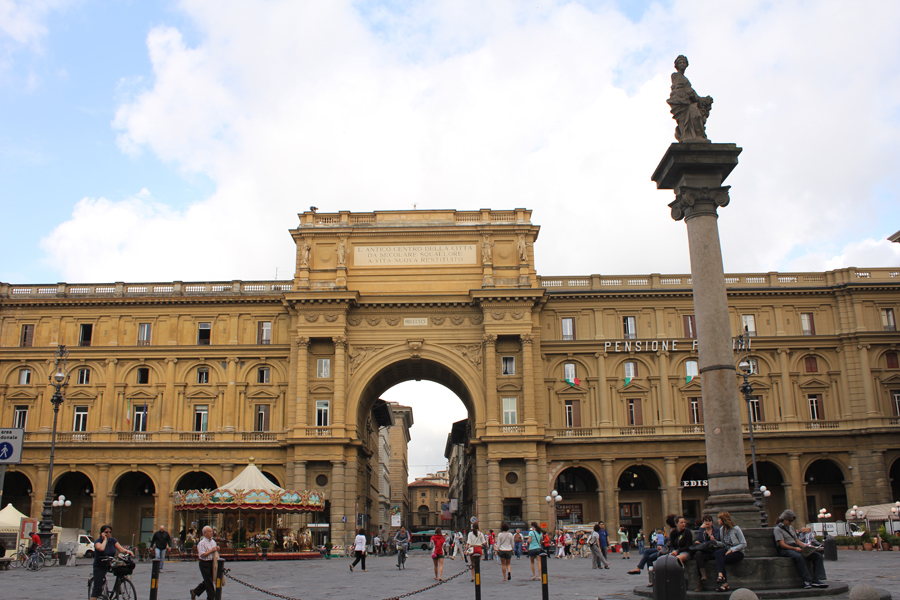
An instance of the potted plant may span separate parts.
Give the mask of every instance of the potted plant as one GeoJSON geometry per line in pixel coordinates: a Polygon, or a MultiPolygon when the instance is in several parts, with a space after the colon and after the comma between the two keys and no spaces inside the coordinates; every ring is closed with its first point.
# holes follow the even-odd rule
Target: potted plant
{"type": "Polygon", "coordinates": [[[137,546],[138,548],[139,560],[142,561],[147,557],[147,542],[139,542],[137,546]]]}
{"type": "Polygon", "coordinates": [[[324,546],[325,550],[325,557],[326,559],[330,559],[333,546],[333,544],[329,541],[327,542],[326,542],[324,546]]]}
{"type": "Polygon", "coordinates": [[[262,552],[262,556],[263,560],[267,560],[268,549],[270,545],[270,540],[264,539],[259,542],[259,546],[262,552]]]}
{"type": "Polygon", "coordinates": [[[865,532],[861,538],[860,537],[863,549],[867,551],[871,551],[874,547],[873,540],[869,531],[867,530],[862,530],[865,532]]]}

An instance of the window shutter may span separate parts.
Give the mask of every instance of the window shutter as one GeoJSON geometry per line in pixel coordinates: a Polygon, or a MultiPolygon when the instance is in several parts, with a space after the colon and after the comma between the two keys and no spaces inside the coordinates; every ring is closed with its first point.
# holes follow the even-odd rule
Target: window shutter
{"type": "Polygon", "coordinates": [[[814,316],[811,312],[808,316],[809,322],[809,327],[810,335],[816,335],[816,331],[815,327],[814,316]]]}
{"type": "Polygon", "coordinates": [[[703,425],[704,421],[703,404],[702,395],[701,397],[697,397],[698,408],[699,420],[698,422],[703,425]]]}
{"type": "Polygon", "coordinates": [[[33,346],[34,325],[22,325],[22,332],[21,347],[29,347],[33,346]]]}
{"type": "Polygon", "coordinates": [[[895,369],[900,368],[900,364],[898,364],[898,356],[896,352],[889,352],[885,355],[886,357],[887,368],[891,369],[895,369]]]}
{"type": "Polygon", "coordinates": [[[815,373],[818,371],[817,366],[817,362],[816,357],[812,356],[805,357],[805,369],[807,373],[815,373]]]}
{"type": "Polygon", "coordinates": [[[694,315],[683,315],[683,324],[684,336],[688,338],[696,338],[695,321],[694,315]]]}
{"type": "Polygon", "coordinates": [[[258,320],[257,325],[258,325],[257,330],[257,344],[261,344],[263,340],[263,322],[258,320]]]}
{"type": "Polygon", "coordinates": [[[639,426],[643,425],[642,413],[642,409],[641,405],[642,403],[641,399],[633,399],[634,413],[634,426],[639,426]]]}
{"type": "Polygon", "coordinates": [[[572,400],[572,428],[581,428],[580,400],[572,400]]]}

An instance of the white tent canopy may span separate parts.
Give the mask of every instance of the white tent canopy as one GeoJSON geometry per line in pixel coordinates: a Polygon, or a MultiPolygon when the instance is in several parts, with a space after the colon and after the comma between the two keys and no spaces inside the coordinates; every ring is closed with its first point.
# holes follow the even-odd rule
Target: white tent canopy
{"type": "Polygon", "coordinates": [[[12,504],[9,504],[0,511],[0,527],[12,527],[19,528],[22,518],[27,518],[27,516],[16,509],[12,504]]]}
{"type": "MultiPolygon", "coordinates": [[[[881,504],[857,507],[857,512],[862,511],[864,514],[864,519],[870,521],[881,521],[898,520],[898,515],[892,515],[891,509],[897,505],[892,504],[881,504]]],[[[849,521],[856,520],[849,514],[852,509],[846,510],[845,518],[849,521]]]]}
{"type": "Polygon", "coordinates": [[[241,473],[230,482],[220,486],[219,489],[236,490],[264,490],[268,492],[279,491],[285,491],[273,483],[251,462],[241,473]]]}

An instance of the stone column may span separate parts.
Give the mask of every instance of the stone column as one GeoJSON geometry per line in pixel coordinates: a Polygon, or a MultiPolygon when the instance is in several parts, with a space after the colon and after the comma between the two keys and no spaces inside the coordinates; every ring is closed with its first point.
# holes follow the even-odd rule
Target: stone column
{"type": "Polygon", "coordinates": [[[355,525],[353,513],[347,514],[345,504],[344,494],[346,461],[332,461],[331,494],[330,500],[331,512],[331,523],[332,543],[337,546],[352,543],[352,537],[348,540],[347,535],[355,525]]]}
{"type": "Polygon", "coordinates": [[[309,385],[308,380],[308,351],[310,338],[301,336],[296,339],[296,343],[297,349],[296,353],[297,357],[295,364],[296,376],[296,406],[294,424],[298,433],[305,436],[305,427],[309,425],[307,418],[308,404],[309,403],[308,394],[309,385]]]}
{"type": "MultiPolygon", "coordinates": [[[[524,424],[527,426],[533,426],[537,424],[536,415],[535,388],[534,373],[533,337],[531,333],[521,334],[521,342],[523,353],[523,375],[524,383],[523,387],[525,418],[524,424]]],[[[493,395],[495,402],[497,396],[496,391],[493,395]]]]}
{"type": "Polygon", "coordinates": [[[101,412],[102,416],[100,426],[100,432],[108,432],[112,431],[112,424],[114,423],[115,407],[117,396],[115,385],[116,383],[116,366],[118,361],[114,357],[106,360],[107,367],[106,372],[106,386],[103,396],[101,412]]]}
{"type": "Polygon", "coordinates": [[[302,491],[308,489],[306,478],[306,461],[302,460],[293,460],[294,470],[294,489],[302,491]]]}
{"type": "Polygon", "coordinates": [[[603,353],[596,353],[598,368],[599,421],[601,426],[609,426],[611,422],[609,395],[605,359],[607,355],[604,351],[603,353]]]}
{"type": "Polygon", "coordinates": [[[665,351],[657,352],[660,376],[659,395],[661,421],[663,425],[675,423],[674,410],[671,400],[668,369],[668,357],[669,353],[665,351]]]}
{"type": "Polygon", "coordinates": [[[538,518],[540,509],[540,499],[541,487],[538,479],[537,458],[526,458],[526,494],[523,519],[528,523],[538,518]]]}
{"type": "Polygon", "coordinates": [[[47,493],[49,464],[37,464],[37,476],[34,484],[32,498],[31,516],[39,519],[42,517],[43,503],[47,493]]]}
{"type": "Polygon", "coordinates": [[[502,500],[501,496],[499,459],[491,458],[487,460],[488,470],[488,495],[489,501],[487,519],[487,523],[482,525],[487,529],[494,528],[497,532],[502,519],[502,500]]]}
{"type": "Polygon", "coordinates": [[[344,408],[345,400],[346,370],[345,361],[346,337],[342,336],[336,336],[331,339],[333,339],[335,355],[333,412],[334,418],[334,424],[338,426],[345,426],[345,412],[344,408]]]}
{"type": "Polygon", "coordinates": [[[847,345],[835,349],[838,354],[840,370],[840,388],[841,394],[838,399],[838,403],[840,407],[840,415],[842,419],[848,420],[853,418],[852,405],[848,382],[849,376],[849,372],[847,366],[847,345]]]}
{"type": "MultiPolygon", "coordinates": [[[[802,453],[798,452],[788,452],[789,464],[790,497],[788,499],[788,507],[795,511],[798,515],[805,512],[806,500],[804,496],[803,483],[803,478],[800,466],[800,457],[802,453]]],[[[778,515],[770,515],[769,518],[770,523],[775,523],[778,515]]]]}
{"type": "Polygon", "coordinates": [[[223,427],[224,432],[235,432],[237,397],[236,391],[237,365],[238,359],[230,356],[227,360],[226,379],[226,388],[224,396],[224,407],[223,416],[224,420],[223,427]]]}
{"type": "Polygon", "coordinates": [[[226,484],[234,479],[234,463],[223,463],[222,466],[222,481],[218,482],[219,486],[226,484]]]}
{"type": "Polygon", "coordinates": [[[614,459],[602,459],[602,474],[603,482],[602,482],[605,505],[602,509],[601,520],[612,523],[613,519],[619,513],[615,504],[617,482],[614,477],[613,470],[614,459]]]}
{"type": "Polygon", "coordinates": [[[861,343],[858,347],[860,359],[860,367],[865,399],[866,410],[869,417],[876,417],[880,416],[877,406],[873,385],[872,377],[868,353],[870,346],[861,343]]]}
{"type": "Polygon", "coordinates": [[[665,465],[666,485],[668,492],[669,505],[667,508],[667,514],[681,514],[681,504],[680,483],[678,479],[675,467],[676,465],[677,457],[664,457],[665,465]]]}
{"type": "Polygon", "coordinates": [[[741,405],[736,378],[735,356],[732,347],[732,336],[717,220],[717,209],[729,204],[729,187],[720,185],[735,166],[741,149],[732,144],[694,143],[673,143],[669,148],[652,177],[660,189],[674,189],[676,199],[669,204],[673,220],[685,220],[688,233],[704,412],[706,449],[709,472],[709,496],[705,513],[714,515],[723,509],[729,511],[740,526],[759,526],[760,514],[748,489],[741,419],[741,405]]]}
{"type": "Polygon", "coordinates": [[[486,426],[489,428],[493,426],[495,427],[499,425],[499,411],[497,397],[497,378],[496,355],[496,345],[497,335],[487,334],[483,338],[484,345],[485,385],[486,426]]]}
{"type": "Polygon", "coordinates": [[[171,431],[174,418],[179,409],[176,404],[175,395],[175,371],[177,360],[176,358],[166,358],[166,365],[165,400],[165,406],[160,408],[159,415],[160,429],[164,431],[171,431]]]}
{"type": "Polygon", "coordinates": [[[98,477],[94,488],[92,512],[91,527],[91,533],[92,537],[98,536],[100,527],[104,524],[108,522],[109,517],[108,510],[108,501],[109,473],[110,465],[105,463],[101,463],[97,465],[98,469],[98,477]]]}
{"type": "Polygon", "coordinates": [[[797,421],[796,405],[793,394],[793,387],[791,381],[789,361],[789,350],[780,347],[778,350],[781,373],[781,387],[780,385],[782,407],[784,412],[784,421],[797,421]]]}
{"type": "Polygon", "coordinates": [[[161,525],[166,527],[168,531],[172,529],[170,522],[171,497],[171,464],[160,464],[159,481],[159,485],[156,495],[154,515],[155,515],[155,529],[158,529],[161,525]]]}

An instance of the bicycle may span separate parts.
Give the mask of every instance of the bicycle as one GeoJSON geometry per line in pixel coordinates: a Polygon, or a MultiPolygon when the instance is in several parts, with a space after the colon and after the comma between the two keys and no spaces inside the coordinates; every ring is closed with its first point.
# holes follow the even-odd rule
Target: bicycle
{"type": "MultiPolygon", "coordinates": [[[[137,600],[136,592],[133,584],[130,580],[131,574],[135,568],[135,564],[127,554],[120,554],[116,556],[103,559],[104,562],[108,562],[110,566],[110,571],[115,577],[115,581],[112,589],[108,588],[108,583],[104,575],[103,588],[99,597],[107,600],[137,600]]],[[[93,584],[93,576],[88,579],[88,598],[91,598],[91,592],[93,584]]]]}
{"type": "Polygon", "coordinates": [[[45,565],[45,557],[42,551],[38,548],[33,551],[25,560],[23,565],[27,570],[34,571],[40,571],[45,565]]]}
{"type": "Polygon", "coordinates": [[[399,543],[397,549],[398,561],[397,565],[399,570],[401,569],[405,570],[405,564],[407,556],[407,543],[399,543]]]}
{"type": "Polygon", "coordinates": [[[28,557],[27,552],[25,548],[25,544],[20,544],[17,551],[11,556],[12,560],[10,564],[14,568],[23,567],[28,557]]]}

